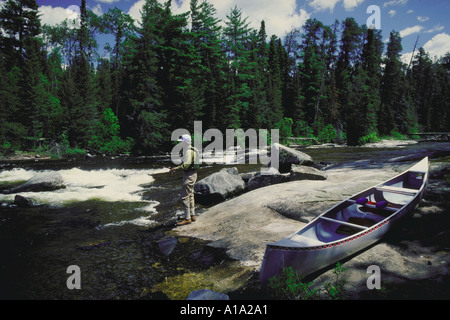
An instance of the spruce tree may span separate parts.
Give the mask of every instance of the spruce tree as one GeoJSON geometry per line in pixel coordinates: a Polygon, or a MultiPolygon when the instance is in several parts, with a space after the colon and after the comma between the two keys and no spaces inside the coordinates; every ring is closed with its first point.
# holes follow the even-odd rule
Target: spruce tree
{"type": "Polygon", "coordinates": [[[226,82],[226,74],[227,64],[224,52],[221,47],[221,41],[220,37],[222,28],[219,23],[219,20],[215,17],[216,11],[215,7],[206,1],[191,0],[191,17],[192,25],[189,36],[194,47],[195,56],[199,57],[199,64],[194,65],[200,68],[196,75],[195,87],[201,88],[203,99],[203,114],[202,119],[204,124],[211,128],[216,128],[221,126],[221,119],[220,114],[224,107],[226,98],[223,92],[226,82]]]}
{"type": "Polygon", "coordinates": [[[381,98],[381,107],[379,115],[378,126],[380,134],[387,135],[393,131],[402,133],[406,133],[416,126],[417,120],[413,105],[410,98],[410,89],[406,80],[404,70],[404,66],[400,59],[400,54],[402,49],[400,33],[393,31],[390,35],[390,40],[387,49],[387,56],[385,62],[386,67],[384,73],[383,78],[381,98]]]}
{"type": "Polygon", "coordinates": [[[252,96],[251,88],[248,82],[254,78],[252,72],[256,65],[251,60],[252,53],[250,49],[254,49],[251,45],[251,29],[246,18],[242,18],[242,11],[235,6],[227,16],[226,25],[224,29],[225,43],[227,54],[228,66],[229,64],[227,79],[227,96],[228,94],[227,104],[222,112],[225,128],[238,128],[247,126],[249,117],[249,106],[252,96]]]}
{"type": "Polygon", "coordinates": [[[94,86],[90,61],[91,51],[91,41],[89,29],[90,29],[86,1],[82,0],[80,11],[80,27],[77,31],[77,46],[75,50],[75,55],[74,60],[68,71],[75,89],[73,93],[73,104],[68,108],[70,117],[70,121],[69,134],[68,138],[71,145],[79,147],[86,147],[93,133],[95,123],[98,119],[99,115],[95,106],[94,86]]]}
{"type": "Polygon", "coordinates": [[[156,47],[161,41],[161,28],[163,13],[163,9],[157,0],[147,0],[143,7],[141,27],[137,29],[137,33],[128,44],[129,51],[125,56],[124,65],[124,69],[126,76],[123,83],[123,92],[126,93],[120,107],[126,116],[122,126],[122,134],[132,138],[136,141],[135,152],[158,152],[165,141],[168,141],[167,120],[167,111],[163,109],[162,91],[157,79],[158,69],[158,58],[156,52],[156,47]]]}
{"type": "Polygon", "coordinates": [[[381,73],[381,52],[380,47],[382,48],[381,36],[378,31],[377,34],[374,29],[367,29],[367,38],[363,47],[362,58],[362,67],[366,74],[366,82],[367,90],[366,94],[367,98],[367,103],[364,107],[364,112],[365,116],[363,120],[365,128],[362,133],[364,135],[373,134],[377,134],[378,130],[377,115],[380,109],[381,101],[380,95],[381,73]]]}

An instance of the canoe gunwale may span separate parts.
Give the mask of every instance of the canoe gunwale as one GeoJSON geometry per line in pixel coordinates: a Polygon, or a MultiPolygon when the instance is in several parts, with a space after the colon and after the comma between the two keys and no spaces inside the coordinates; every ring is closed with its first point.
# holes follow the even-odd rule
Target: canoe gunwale
{"type": "Polygon", "coordinates": [[[301,251],[322,250],[340,246],[361,238],[384,227],[391,222],[399,218],[412,209],[411,207],[420,201],[428,181],[428,166],[423,170],[417,169],[426,159],[428,165],[428,157],[427,157],[409,169],[404,171],[390,179],[379,184],[371,187],[340,202],[323,213],[314,219],[298,231],[285,239],[284,245],[277,245],[278,242],[266,244],[266,248],[270,249],[292,251],[301,251]],[[413,197],[401,207],[397,209],[390,215],[370,227],[360,226],[353,226],[362,229],[361,231],[344,238],[329,242],[325,242],[321,245],[306,246],[291,239],[297,235],[301,231],[315,224],[320,219],[324,218],[328,220],[335,220],[336,223],[340,223],[344,225],[349,225],[350,223],[343,221],[328,218],[323,216],[347,202],[355,202],[351,199],[372,189],[376,189],[380,188],[380,191],[396,193],[394,190],[388,190],[389,186],[385,186],[385,184],[409,172],[420,173],[424,174],[423,182],[420,188],[413,194],[407,194],[413,197]],[[290,241],[289,245],[285,243],[290,241]],[[383,186],[387,187],[383,190],[383,186]]]}

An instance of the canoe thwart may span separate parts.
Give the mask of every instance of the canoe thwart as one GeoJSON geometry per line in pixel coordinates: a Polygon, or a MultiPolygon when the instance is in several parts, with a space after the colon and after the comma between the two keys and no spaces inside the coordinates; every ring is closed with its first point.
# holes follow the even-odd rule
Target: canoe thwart
{"type": "Polygon", "coordinates": [[[413,189],[405,188],[390,186],[382,186],[377,188],[378,191],[394,193],[398,194],[414,196],[418,191],[418,190],[413,189]]]}

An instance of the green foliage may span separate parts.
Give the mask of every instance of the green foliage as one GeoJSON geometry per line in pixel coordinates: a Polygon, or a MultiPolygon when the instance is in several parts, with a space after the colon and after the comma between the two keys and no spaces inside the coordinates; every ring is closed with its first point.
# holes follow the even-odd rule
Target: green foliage
{"type": "Polygon", "coordinates": [[[279,129],[279,135],[280,143],[284,145],[288,143],[289,139],[289,138],[293,136],[292,131],[293,120],[290,118],[283,118],[283,119],[276,123],[275,126],[276,129],[279,129]]]}
{"type": "Polygon", "coordinates": [[[288,267],[283,269],[280,275],[273,277],[269,279],[269,288],[274,296],[279,299],[288,300],[305,300],[314,299],[318,298],[319,294],[318,289],[311,289],[312,282],[306,283],[301,282],[302,278],[292,267],[288,267]]]}
{"type": "Polygon", "coordinates": [[[132,147],[133,147],[134,141],[132,138],[128,137],[124,140],[119,136],[120,132],[120,128],[117,117],[116,117],[111,109],[107,108],[103,113],[103,117],[96,125],[94,134],[89,142],[89,147],[94,149],[101,153],[111,154],[128,153],[130,152],[132,147]]]}
{"type": "Polygon", "coordinates": [[[76,148],[67,148],[62,155],[63,157],[70,158],[83,157],[86,155],[86,151],[82,149],[76,148]]]}
{"type": "Polygon", "coordinates": [[[323,286],[323,289],[328,297],[329,300],[339,300],[343,298],[345,294],[345,290],[344,287],[347,282],[345,278],[342,277],[342,273],[348,269],[343,268],[339,261],[333,271],[335,277],[334,281],[330,282],[326,282],[323,286]]]}
{"type": "Polygon", "coordinates": [[[318,137],[317,137],[319,141],[327,143],[330,143],[334,141],[338,138],[338,135],[336,129],[330,124],[329,124],[319,131],[318,137]]]}
{"type": "Polygon", "coordinates": [[[212,129],[279,129],[281,143],[291,136],[319,139],[323,142],[339,141],[354,145],[375,141],[381,136],[391,135],[400,139],[407,133],[450,130],[450,96],[448,81],[450,54],[433,61],[421,47],[407,68],[400,60],[401,38],[398,32],[392,32],[385,51],[380,31],[360,27],[352,17],[328,26],[315,19],[308,20],[303,27],[293,28],[282,40],[267,30],[263,20],[259,30],[252,29],[249,22],[255,17],[245,17],[237,6],[231,8],[222,28],[214,4],[200,0],[191,0],[189,12],[175,14],[171,7],[173,1],[145,0],[139,25],[127,14],[116,8],[98,16],[88,9],[85,0],[81,0],[79,26],[73,28],[73,21],[66,20],[55,26],[41,25],[36,0],[6,0],[0,10],[0,26],[3,32],[0,41],[0,144],[1,152],[35,148],[39,145],[50,150],[57,149],[54,145],[64,133],[68,144],[65,149],[82,149],[90,147],[105,153],[127,152],[156,153],[171,149],[170,132],[180,127],[192,131],[194,121],[203,120],[203,130],[212,129]],[[98,33],[108,34],[113,41],[104,48],[111,54],[108,58],[102,58],[95,38],[98,33]],[[107,117],[102,113],[106,107],[113,111],[107,117]]]}
{"type": "Polygon", "coordinates": [[[369,134],[360,138],[359,141],[359,145],[363,145],[369,143],[375,143],[381,141],[381,139],[376,133],[372,133],[370,134],[369,134]]]}
{"type": "Polygon", "coordinates": [[[313,282],[302,282],[303,278],[291,267],[284,268],[280,274],[269,279],[268,287],[272,295],[277,299],[290,300],[315,300],[322,299],[337,300],[342,299],[345,295],[345,285],[347,281],[342,275],[346,269],[338,262],[333,271],[335,276],[334,281],[326,282],[319,288],[313,288],[313,282]]]}
{"type": "Polygon", "coordinates": [[[393,129],[390,133],[390,135],[393,139],[398,140],[404,140],[408,139],[408,136],[405,135],[398,132],[394,130],[393,129]]]}

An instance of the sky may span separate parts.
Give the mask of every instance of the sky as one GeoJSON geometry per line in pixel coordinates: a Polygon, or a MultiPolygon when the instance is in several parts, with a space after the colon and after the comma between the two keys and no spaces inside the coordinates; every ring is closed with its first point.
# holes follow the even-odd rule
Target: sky
{"type": "MultiPolygon", "coordinates": [[[[348,17],[353,17],[359,25],[375,23],[375,27],[382,30],[383,40],[387,45],[391,31],[398,31],[402,37],[403,57],[405,62],[409,61],[417,40],[417,49],[422,47],[429,53],[431,58],[443,56],[446,52],[450,52],[450,0],[306,0],[208,0],[217,10],[217,17],[222,20],[226,20],[226,16],[236,4],[253,28],[259,29],[261,20],[265,21],[268,36],[274,34],[281,38],[292,29],[302,27],[308,18],[315,18],[327,25],[333,24],[336,19],[341,22],[348,17]]],[[[37,0],[42,23],[51,24],[59,23],[67,17],[72,17],[81,4],[81,0],[37,0]]],[[[140,10],[145,0],[86,0],[88,8],[98,15],[105,13],[111,8],[116,7],[129,14],[136,20],[140,21],[140,10]]],[[[172,0],[172,12],[181,13],[189,11],[190,0],[172,0]]],[[[167,0],[158,0],[164,2],[167,0]]]]}

